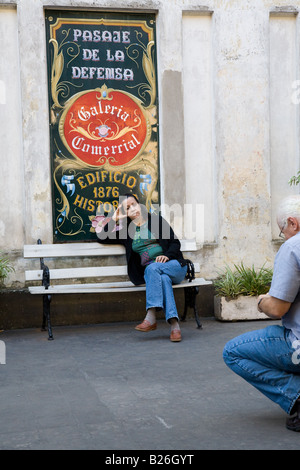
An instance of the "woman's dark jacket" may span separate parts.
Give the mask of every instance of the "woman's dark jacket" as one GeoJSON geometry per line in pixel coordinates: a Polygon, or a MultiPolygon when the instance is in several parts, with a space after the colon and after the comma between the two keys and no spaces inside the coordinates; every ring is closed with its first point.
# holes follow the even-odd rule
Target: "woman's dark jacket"
{"type": "MultiPolygon", "coordinates": [[[[116,225],[112,221],[105,225],[104,229],[98,236],[98,242],[106,244],[123,244],[125,248],[128,270],[128,275],[132,283],[136,285],[143,284],[145,283],[144,276],[145,267],[141,265],[140,255],[132,250],[132,244],[134,233],[134,226],[132,221],[128,217],[126,226],[117,231],[113,231],[116,225]]],[[[181,265],[184,266],[188,263],[183,257],[180,247],[180,242],[176,237],[173,230],[162,216],[148,213],[148,226],[149,230],[154,236],[161,247],[165,256],[166,256],[171,260],[178,260],[181,265]]]]}

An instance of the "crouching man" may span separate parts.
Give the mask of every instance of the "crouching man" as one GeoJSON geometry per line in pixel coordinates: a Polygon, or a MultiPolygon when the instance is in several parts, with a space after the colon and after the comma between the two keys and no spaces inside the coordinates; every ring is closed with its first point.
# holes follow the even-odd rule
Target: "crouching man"
{"type": "Polygon", "coordinates": [[[285,238],[285,242],[280,248],[275,259],[273,276],[271,286],[268,294],[258,296],[258,310],[273,319],[282,320],[281,325],[271,325],[263,329],[251,332],[238,336],[227,343],[223,352],[224,361],[232,370],[277,404],[289,415],[286,420],[286,427],[293,431],[300,431],[300,195],[285,198],[278,209],[277,220],[280,231],[280,236],[285,238]]]}

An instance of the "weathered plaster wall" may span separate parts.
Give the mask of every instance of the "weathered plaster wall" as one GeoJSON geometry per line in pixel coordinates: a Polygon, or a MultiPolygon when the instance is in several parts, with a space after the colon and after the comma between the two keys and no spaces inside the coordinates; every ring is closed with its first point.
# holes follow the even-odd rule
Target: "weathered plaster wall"
{"type": "Polygon", "coordinates": [[[50,174],[44,7],[157,11],[157,32],[160,129],[161,187],[163,202],[167,204],[204,204],[204,244],[195,258],[202,266],[202,275],[212,279],[224,263],[243,262],[261,266],[264,262],[272,263],[279,244],[273,241],[277,236],[274,218],[276,204],[282,196],[299,190],[288,185],[288,179],[299,169],[299,105],[290,102],[299,68],[299,22],[300,0],[101,0],[0,0],[0,110],[1,162],[5,172],[1,172],[0,248],[9,253],[15,262],[16,270],[6,282],[7,286],[24,286],[22,248],[24,243],[35,243],[39,237],[45,242],[52,242],[51,189],[50,174]]]}
{"type": "Polygon", "coordinates": [[[181,73],[175,70],[166,70],[163,75],[162,80],[161,94],[164,97],[163,102],[162,116],[163,116],[161,124],[163,134],[162,151],[162,161],[164,180],[163,188],[164,198],[164,203],[170,205],[177,204],[181,198],[181,203],[184,202],[185,196],[184,186],[185,178],[184,140],[183,111],[182,80],[181,73]],[[174,182],[182,182],[183,184],[174,184],[174,182]],[[172,116],[172,119],[168,119],[167,116],[172,116]]]}
{"type": "Polygon", "coordinates": [[[19,59],[18,46],[17,17],[15,8],[6,8],[1,10],[0,21],[0,45],[1,49],[0,60],[0,144],[1,167],[0,178],[1,203],[0,232],[1,248],[9,250],[21,246],[24,238],[23,227],[24,199],[23,186],[24,186],[23,175],[23,160],[21,130],[22,125],[21,112],[21,99],[19,69],[18,65],[19,59]]]}
{"type": "Polygon", "coordinates": [[[269,13],[267,9],[258,8],[257,1],[247,8],[245,2],[241,2],[245,8],[231,10],[228,4],[224,11],[219,8],[215,15],[215,41],[217,52],[215,58],[215,108],[216,112],[215,131],[217,152],[219,235],[217,254],[220,263],[224,262],[228,263],[244,261],[248,263],[263,263],[272,256],[269,209],[270,205],[269,166],[268,71],[268,29],[269,13]],[[259,244],[262,250],[259,254],[255,248],[259,244]]]}

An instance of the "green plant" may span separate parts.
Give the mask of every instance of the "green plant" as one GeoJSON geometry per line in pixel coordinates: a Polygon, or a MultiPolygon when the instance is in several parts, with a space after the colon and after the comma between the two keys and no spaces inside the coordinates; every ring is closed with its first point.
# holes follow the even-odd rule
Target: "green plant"
{"type": "Polygon", "coordinates": [[[298,171],[296,175],[290,178],[289,183],[290,186],[294,185],[298,185],[300,182],[300,171],[298,171]]]}
{"type": "Polygon", "coordinates": [[[243,263],[239,265],[234,265],[234,269],[231,269],[227,264],[224,270],[220,273],[218,278],[214,282],[215,291],[217,295],[231,298],[235,298],[241,295],[246,296],[257,296],[268,292],[271,282],[273,273],[272,269],[263,266],[256,270],[253,265],[250,269],[250,267],[245,267],[243,263]]]}
{"type": "Polygon", "coordinates": [[[1,252],[0,253],[0,281],[4,280],[8,275],[10,272],[14,271],[14,268],[8,258],[1,252]]]}

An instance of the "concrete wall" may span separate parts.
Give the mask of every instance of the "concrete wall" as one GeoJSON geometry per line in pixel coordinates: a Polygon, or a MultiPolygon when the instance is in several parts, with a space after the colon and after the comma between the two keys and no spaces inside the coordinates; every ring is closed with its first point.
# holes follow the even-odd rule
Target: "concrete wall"
{"type": "Polygon", "coordinates": [[[23,288],[24,282],[23,243],[35,243],[39,237],[44,243],[52,242],[52,230],[49,147],[46,55],[44,7],[152,11],[157,12],[157,35],[160,126],[161,189],[164,204],[204,204],[204,222],[198,229],[199,243],[204,237],[204,244],[194,258],[202,267],[202,276],[213,279],[225,263],[243,262],[260,266],[266,262],[271,265],[279,245],[275,216],[276,206],[281,197],[299,190],[289,186],[288,181],[299,169],[299,83],[299,22],[300,0],[31,0],[0,0],[0,151],[1,165],[0,180],[1,202],[0,225],[0,249],[8,253],[17,269],[5,282],[7,288],[23,288]]]}

